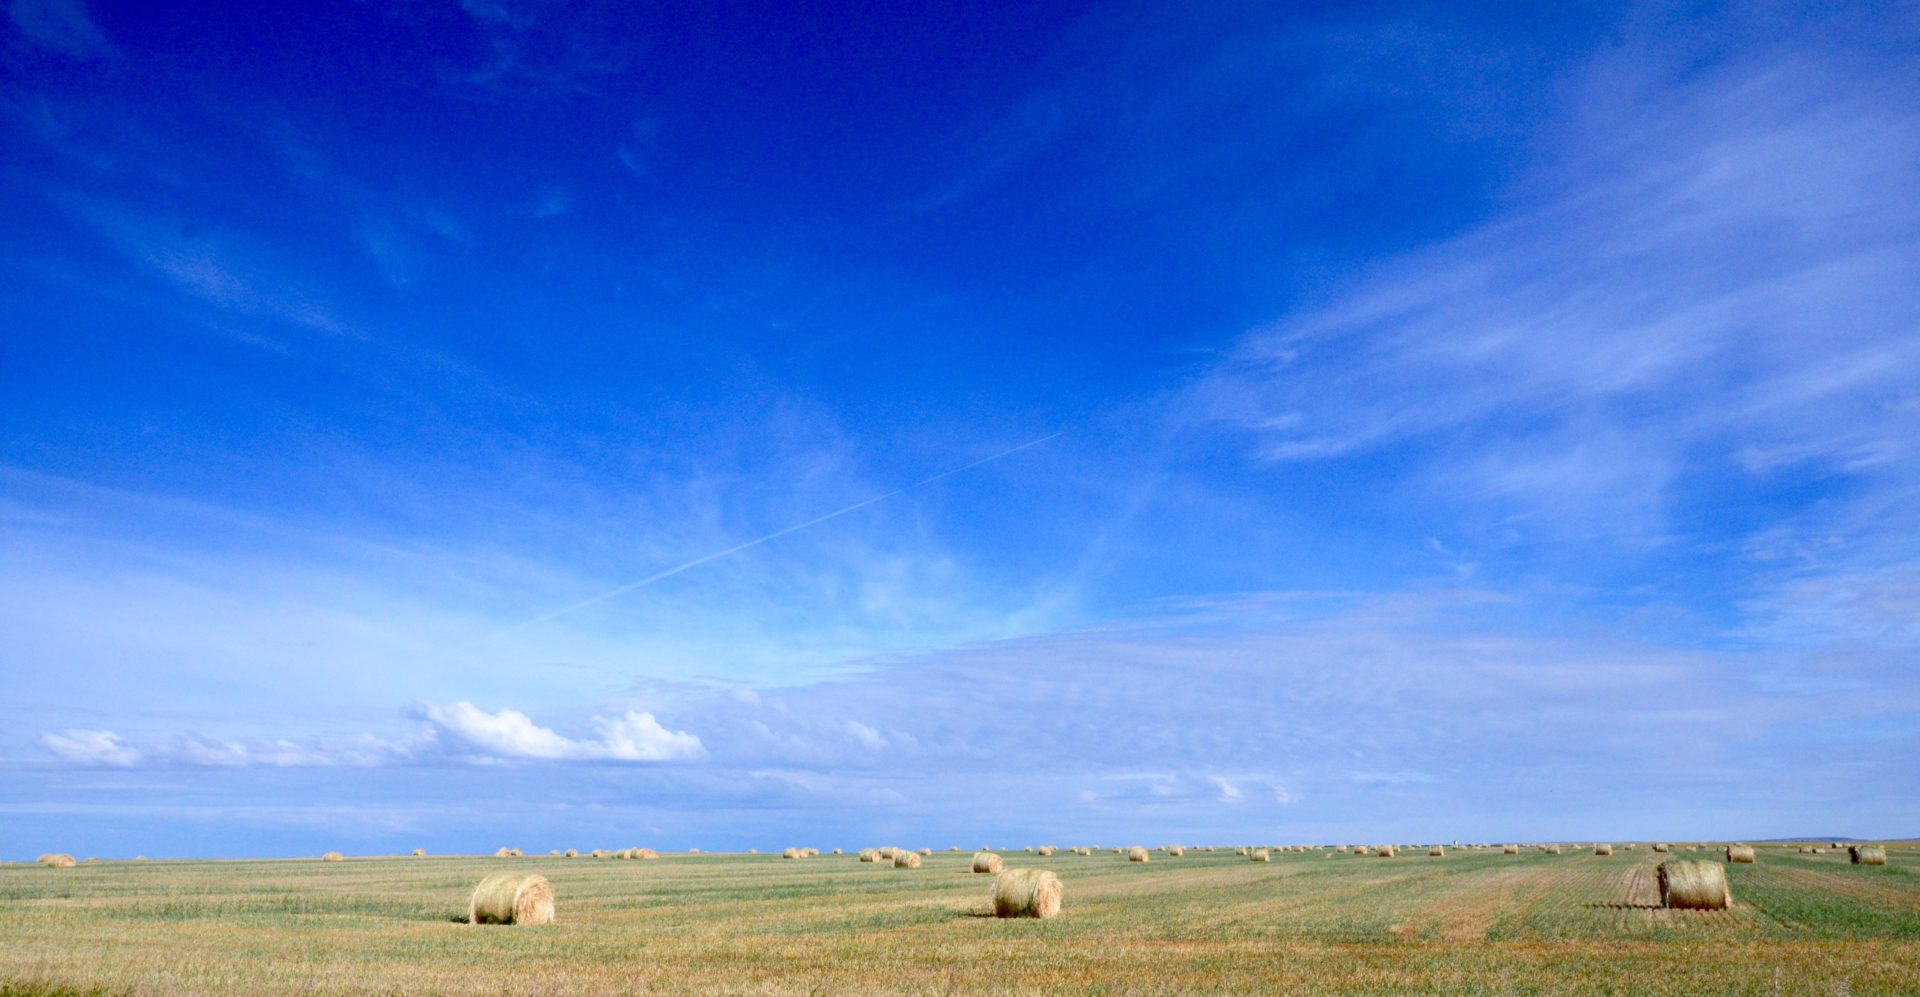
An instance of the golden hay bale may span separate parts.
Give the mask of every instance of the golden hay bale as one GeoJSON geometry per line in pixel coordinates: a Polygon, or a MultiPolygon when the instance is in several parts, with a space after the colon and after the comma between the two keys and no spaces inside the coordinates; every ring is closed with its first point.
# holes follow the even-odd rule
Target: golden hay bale
{"type": "Polygon", "coordinates": [[[575,849],[570,848],[561,853],[563,858],[578,858],[580,853],[575,849]]]}
{"type": "Polygon", "coordinates": [[[901,850],[893,856],[893,867],[897,869],[903,868],[908,869],[919,869],[922,862],[922,855],[911,851],[901,850]]]}
{"type": "Polygon", "coordinates": [[[689,854],[699,854],[701,850],[696,847],[687,849],[689,854]]]}
{"type": "Polygon", "coordinates": [[[1720,910],[1730,906],[1730,891],[1724,868],[1721,864],[1703,860],[1666,860],[1658,867],[1658,882],[1662,907],[1675,909],[1720,910]]]}
{"type": "Polygon", "coordinates": [[[1049,857],[1055,854],[1056,850],[1055,846],[1040,846],[1035,853],[1041,857],[1049,857]]]}
{"type": "Polygon", "coordinates": [[[1263,848],[1247,850],[1247,856],[1250,861],[1259,862],[1271,862],[1270,850],[1263,848]]]}
{"type": "Polygon", "coordinates": [[[1369,849],[1364,846],[1351,846],[1351,853],[1355,855],[1366,855],[1369,853],[1369,849]]]}
{"type": "Polygon", "coordinates": [[[1508,855],[1516,855],[1520,853],[1519,847],[1513,844],[1503,845],[1502,853],[1508,855]]]}
{"type": "Polygon", "coordinates": [[[415,848],[411,854],[415,857],[425,857],[427,853],[424,848],[415,848]]]}
{"type": "Polygon", "coordinates": [[[843,855],[843,849],[837,847],[832,850],[832,854],[836,856],[843,855]]]}
{"type": "Polygon", "coordinates": [[[37,861],[41,865],[53,868],[75,868],[78,863],[72,855],[61,853],[51,853],[40,855],[37,861]]]}
{"type": "Polygon", "coordinates": [[[1150,854],[1146,848],[1138,846],[1133,846],[1126,850],[1127,857],[1130,862],[1141,863],[1149,862],[1150,854]]]}
{"type": "Polygon", "coordinates": [[[1376,856],[1380,857],[1391,858],[1397,856],[1397,848],[1390,845],[1388,846],[1380,846],[1375,851],[1376,856]]]}
{"type": "Polygon", "coordinates": [[[321,860],[325,862],[339,862],[344,861],[343,855],[336,851],[331,851],[321,855],[321,860]]]}
{"type": "Polygon", "coordinates": [[[862,849],[858,854],[858,861],[864,863],[871,863],[876,861],[880,858],[879,851],[872,849],[862,849]]]}
{"type": "Polygon", "coordinates": [[[147,856],[143,855],[137,855],[133,861],[138,862],[147,862],[148,860],[147,856]]]}
{"type": "Polygon", "coordinates": [[[1185,853],[1184,847],[1177,845],[1167,846],[1166,852],[1169,856],[1176,857],[1182,857],[1185,853]]]}
{"type": "Polygon", "coordinates": [[[782,859],[799,859],[804,857],[802,850],[795,848],[786,848],[782,853],[782,859]]]}
{"type": "Polygon", "coordinates": [[[1659,853],[1669,853],[1671,849],[1670,843],[1656,843],[1652,845],[1652,851],[1659,853]]]}
{"type": "Polygon", "coordinates": [[[893,846],[883,846],[877,850],[878,854],[881,858],[891,860],[901,850],[893,846]]]}
{"type": "Polygon", "coordinates": [[[551,923],[554,918],[554,892],[548,881],[539,874],[500,872],[483,877],[470,898],[469,924],[503,924],[536,925],[551,923]]]}
{"type": "Polygon", "coordinates": [[[603,849],[595,849],[590,853],[592,858],[599,859],[605,859],[610,858],[612,854],[609,850],[603,849]]]}
{"type": "Polygon", "coordinates": [[[1428,857],[1445,857],[1446,853],[1444,846],[1433,846],[1428,851],[1428,857]]]}
{"type": "Polygon", "coordinates": [[[1858,865],[1885,865],[1887,860],[1885,847],[1880,845],[1855,845],[1848,848],[1851,863],[1858,865]]]}
{"type": "Polygon", "coordinates": [[[1002,869],[1003,861],[1000,855],[987,851],[982,851],[974,854],[971,866],[971,872],[978,874],[998,874],[1002,869]]]}
{"type": "Polygon", "coordinates": [[[1063,895],[1063,886],[1057,875],[1050,871],[1035,869],[1014,869],[999,874],[994,882],[993,895],[994,916],[1002,918],[1017,917],[1049,918],[1059,914],[1063,895]]]}
{"type": "Polygon", "coordinates": [[[1599,856],[1611,857],[1613,854],[1613,847],[1609,844],[1596,844],[1594,848],[1594,855],[1599,856]]]}
{"type": "Polygon", "coordinates": [[[1249,849],[1243,846],[1237,846],[1235,849],[1236,856],[1244,856],[1249,853],[1249,849]]]}
{"type": "Polygon", "coordinates": [[[499,858],[509,858],[514,856],[514,849],[507,847],[501,847],[494,853],[494,857],[499,858]]]}
{"type": "Polygon", "coordinates": [[[923,856],[931,856],[933,853],[933,849],[926,847],[924,847],[919,850],[919,854],[923,856]]]}
{"type": "Polygon", "coordinates": [[[1729,844],[1725,850],[1725,862],[1732,863],[1751,864],[1755,862],[1755,852],[1753,846],[1742,844],[1729,844]]]}
{"type": "Polygon", "coordinates": [[[1559,846],[1546,846],[1542,848],[1543,853],[1553,855],[1557,855],[1562,854],[1563,849],[1559,846]]]}

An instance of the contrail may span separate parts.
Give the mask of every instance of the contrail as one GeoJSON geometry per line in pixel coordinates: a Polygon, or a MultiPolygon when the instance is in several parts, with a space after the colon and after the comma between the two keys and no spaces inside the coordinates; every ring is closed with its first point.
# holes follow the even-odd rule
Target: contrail
{"type": "Polygon", "coordinates": [[[499,631],[492,636],[497,638],[521,629],[560,617],[674,576],[699,566],[839,517],[1049,441],[1063,435],[1064,430],[1030,441],[817,517],[697,558],[612,589],[579,602],[532,618],[499,631]]]}

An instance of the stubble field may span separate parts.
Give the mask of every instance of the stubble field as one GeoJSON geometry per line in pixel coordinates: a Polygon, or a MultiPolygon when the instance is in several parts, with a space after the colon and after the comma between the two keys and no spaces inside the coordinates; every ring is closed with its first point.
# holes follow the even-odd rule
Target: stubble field
{"type": "Polygon", "coordinates": [[[1761,846],[1757,864],[1728,866],[1735,907],[1718,913],[1661,910],[1653,871],[1661,857],[1642,847],[1608,856],[1451,850],[1445,859],[1408,851],[1392,859],[1323,852],[1275,852],[1270,863],[1252,863],[1226,849],[1134,863],[1107,851],[1089,857],[1002,852],[1009,868],[1042,867],[1058,872],[1067,887],[1063,914],[1047,921],[990,917],[990,876],[969,873],[970,853],[937,852],[915,871],[858,862],[851,854],[788,861],[772,855],[668,855],[649,861],[548,858],[398,857],[279,861],[86,863],[72,869],[0,866],[0,990],[31,993],[371,993],[544,994],[663,992],[1086,992],[1865,994],[1920,992],[1920,851],[1895,845],[1888,866],[1852,866],[1843,854],[1802,855],[1790,846],[1761,846]],[[467,895],[483,875],[506,868],[542,872],[558,891],[556,923],[542,927],[465,925],[467,895]]]}

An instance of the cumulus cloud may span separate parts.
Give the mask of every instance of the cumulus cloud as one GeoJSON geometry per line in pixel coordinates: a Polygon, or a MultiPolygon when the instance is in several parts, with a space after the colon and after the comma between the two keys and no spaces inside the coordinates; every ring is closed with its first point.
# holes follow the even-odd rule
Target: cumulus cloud
{"type": "Polygon", "coordinates": [[[671,761],[698,758],[706,753],[699,737],[688,732],[667,730],[651,713],[630,711],[617,718],[594,717],[593,723],[600,736],[597,740],[572,739],[534,723],[526,714],[505,707],[491,714],[467,701],[444,706],[428,706],[424,712],[425,719],[483,754],[506,759],[561,760],[671,761]]]}
{"type": "Polygon", "coordinates": [[[39,739],[41,746],[61,759],[75,764],[84,765],[125,767],[139,763],[143,757],[141,752],[124,744],[115,732],[104,730],[70,729],[60,734],[49,732],[42,734],[39,739]]]}
{"type": "Polygon", "coordinates": [[[211,738],[190,734],[144,746],[129,745],[112,731],[75,729],[40,735],[39,745],[62,761],[75,765],[128,767],[141,764],[223,768],[366,767],[409,764],[484,763],[506,761],[595,761],[652,762],[697,759],[706,751],[697,735],[664,727],[649,713],[630,711],[618,716],[592,718],[598,738],[576,740],[536,724],[525,714],[509,708],[490,713],[462,700],[448,706],[428,706],[420,713],[427,725],[397,738],[365,734],[342,738],[211,738]]]}

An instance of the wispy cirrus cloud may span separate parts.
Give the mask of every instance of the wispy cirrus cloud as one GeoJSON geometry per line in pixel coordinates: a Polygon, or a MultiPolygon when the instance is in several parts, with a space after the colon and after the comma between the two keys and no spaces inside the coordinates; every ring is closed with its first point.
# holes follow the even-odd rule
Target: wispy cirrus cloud
{"type": "Polygon", "coordinates": [[[1265,460],[1295,463],[1336,461],[1417,443],[1420,486],[1585,527],[1626,524],[1657,537],[1675,480],[1698,459],[1757,469],[1789,460],[1856,473],[1914,461],[1913,375],[1920,370],[1920,296],[1910,279],[1910,260],[1920,253],[1920,113],[1814,55],[1726,66],[1683,83],[1650,56],[1602,59],[1583,82],[1576,113],[1546,144],[1541,171],[1515,185],[1498,217],[1472,232],[1394,260],[1323,302],[1247,335],[1192,391],[1193,410],[1246,431],[1265,460]]]}
{"type": "Polygon", "coordinates": [[[57,51],[74,58],[92,60],[113,58],[119,55],[118,49],[93,21],[83,0],[10,0],[8,11],[10,21],[22,35],[37,45],[57,51]]]}

